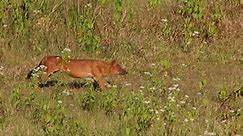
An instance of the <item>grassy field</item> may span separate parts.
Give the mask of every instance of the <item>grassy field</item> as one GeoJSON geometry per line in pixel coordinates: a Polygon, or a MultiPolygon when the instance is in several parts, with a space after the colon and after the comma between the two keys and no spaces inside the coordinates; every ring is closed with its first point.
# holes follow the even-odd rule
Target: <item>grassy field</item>
{"type": "Polygon", "coordinates": [[[83,0],[14,0],[6,1],[2,0],[0,6],[0,135],[60,135],[131,136],[135,135],[194,136],[198,135],[207,136],[243,136],[243,83],[242,12],[242,3],[238,0],[221,1],[217,0],[83,0]],[[39,86],[45,82],[41,79],[42,72],[38,74],[40,78],[36,77],[31,80],[25,79],[30,69],[36,66],[45,55],[60,55],[64,57],[69,55],[73,58],[94,58],[109,61],[116,59],[129,72],[125,76],[111,76],[104,78],[111,83],[105,91],[96,90],[91,81],[84,79],[74,79],[63,73],[54,74],[46,85],[39,86]]]}

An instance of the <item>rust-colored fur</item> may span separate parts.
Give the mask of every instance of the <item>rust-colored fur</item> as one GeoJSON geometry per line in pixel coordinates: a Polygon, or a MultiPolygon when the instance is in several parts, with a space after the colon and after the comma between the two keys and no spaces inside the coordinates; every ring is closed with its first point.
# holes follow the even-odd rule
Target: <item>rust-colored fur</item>
{"type": "Polygon", "coordinates": [[[88,59],[70,59],[66,62],[64,62],[63,58],[59,56],[45,56],[41,61],[38,66],[30,71],[27,76],[28,79],[32,77],[32,74],[40,70],[41,69],[43,69],[46,75],[46,77],[50,77],[53,73],[60,71],[64,72],[71,76],[71,77],[78,78],[84,78],[88,77],[93,78],[97,81],[98,81],[100,88],[103,89],[105,88],[106,81],[102,79],[103,76],[112,75],[123,75],[127,73],[116,61],[112,61],[111,63],[100,60],[88,59]]]}

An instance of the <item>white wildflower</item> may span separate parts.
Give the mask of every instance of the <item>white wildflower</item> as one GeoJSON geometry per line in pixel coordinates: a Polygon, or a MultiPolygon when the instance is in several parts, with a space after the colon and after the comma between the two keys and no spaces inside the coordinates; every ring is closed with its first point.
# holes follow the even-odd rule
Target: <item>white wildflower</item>
{"type": "Polygon", "coordinates": [[[150,112],[154,112],[154,110],[153,109],[149,109],[150,112]]]}
{"type": "Polygon", "coordinates": [[[116,88],[117,88],[117,85],[114,85],[111,87],[116,88]]]}
{"type": "Polygon", "coordinates": [[[185,104],[185,101],[180,101],[181,104],[185,104]]]}
{"type": "Polygon", "coordinates": [[[39,10],[33,10],[33,14],[34,12],[36,14],[42,12],[39,10]]]}
{"type": "Polygon", "coordinates": [[[62,101],[60,100],[57,101],[59,102],[57,103],[62,104],[62,101]]]}
{"type": "Polygon", "coordinates": [[[151,73],[146,71],[146,72],[143,73],[150,76],[152,76],[152,74],[151,73]]]}
{"type": "Polygon", "coordinates": [[[190,120],[186,119],[185,118],[184,122],[188,122],[190,120]]]}
{"type": "Polygon", "coordinates": [[[140,86],[140,89],[144,89],[145,87],[144,86],[140,86]]]}
{"type": "Polygon", "coordinates": [[[68,96],[71,94],[67,91],[65,90],[64,89],[63,94],[66,94],[68,96]]]}
{"type": "Polygon", "coordinates": [[[87,7],[92,8],[92,4],[90,3],[89,3],[84,7],[87,7]]]}
{"type": "Polygon", "coordinates": [[[173,87],[170,87],[167,89],[171,91],[174,90],[176,89],[173,87]]]}
{"type": "Polygon", "coordinates": [[[194,31],[192,35],[194,36],[198,36],[200,33],[201,32],[195,31],[194,31]]]}
{"type": "Polygon", "coordinates": [[[164,22],[168,22],[169,21],[165,18],[160,21],[164,22]]]}
{"type": "Polygon", "coordinates": [[[71,52],[71,49],[67,48],[65,48],[60,52],[62,53],[67,52],[71,52]]]}
{"type": "Polygon", "coordinates": [[[174,78],[171,79],[175,81],[180,81],[180,78],[178,77],[174,78]]]}
{"type": "Polygon", "coordinates": [[[202,95],[202,93],[200,92],[196,93],[199,95],[202,95]]]}
{"type": "Polygon", "coordinates": [[[143,102],[146,104],[149,104],[151,102],[148,100],[143,102]]]}
{"type": "Polygon", "coordinates": [[[3,27],[7,27],[6,23],[5,25],[4,23],[3,27]]]}
{"type": "Polygon", "coordinates": [[[161,112],[165,112],[165,110],[161,108],[160,111],[161,112]]]}
{"type": "Polygon", "coordinates": [[[187,65],[183,63],[182,65],[183,67],[187,67],[187,65]]]}
{"type": "Polygon", "coordinates": [[[234,113],[234,110],[230,110],[231,113],[234,113]]]}
{"type": "Polygon", "coordinates": [[[40,76],[38,74],[34,73],[33,72],[32,76],[38,78],[40,76]]]}
{"type": "Polygon", "coordinates": [[[174,96],[170,97],[172,96],[168,96],[168,100],[172,101],[170,102],[175,102],[175,97],[174,96]]]}
{"type": "Polygon", "coordinates": [[[64,48],[64,51],[71,52],[71,49],[67,48],[64,48]]]}
{"type": "Polygon", "coordinates": [[[175,84],[174,87],[176,88],[180,85],[177,84],[175,84]]]}
{"type": "Polygon", "coordinates": [[[204,134],[206,136],[215,136],[217,134],[215,132],[211,132],[205,131],[204,134]]]}
{"type": "Polygon", "coordinates": [[[155,63],[152,63],[151,66],[155,66],[155,63]]]}
{"type": "Polygon", "coordinates": [[[222,120],[221,123],[226,123],[227,120],[222,120]]]}
{"type": "Polygon", "coordinates": [[[150,90],[156,90],[156,88],[155,87],[151,87],[150,90]]]}
{"type": "Polygon", "coordinates": [[[131,83],[127,83],[124,85],[128,86],[131,86],[131,83]]]}

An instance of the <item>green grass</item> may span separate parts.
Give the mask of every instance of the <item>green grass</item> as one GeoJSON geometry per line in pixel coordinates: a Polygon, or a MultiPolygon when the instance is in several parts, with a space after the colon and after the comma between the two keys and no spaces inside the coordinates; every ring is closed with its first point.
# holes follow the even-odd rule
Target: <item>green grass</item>
{"type": "Polygon", "coordinates": [[[12,1],[0,1],[0,114],[0,135],[117,135],[233,135],[243,135],[242,96],[243,78],[243,56],[241,38],[240,2],[231,0],[226,2],[222,1],[183,0],[175,1],[144,0],[138,1],[130,0],[68,1],[47,1],[12,0],[12,1]],[[30,69],[37,65],[44,55],[61,55],[65,58],[93,58],[109,61],[116,59],[126,68],[129,74],[124,76],[113,76],[104,78],[111,83],[109,88],[102,92],[94,88],[92,82],[82,79],[74,79],[63,73],[58,73],[50,77],[54,84],[48,87],[39,87],[38,82],[44,82],[36,78],[30,81],[25,78],[30,69]]]}

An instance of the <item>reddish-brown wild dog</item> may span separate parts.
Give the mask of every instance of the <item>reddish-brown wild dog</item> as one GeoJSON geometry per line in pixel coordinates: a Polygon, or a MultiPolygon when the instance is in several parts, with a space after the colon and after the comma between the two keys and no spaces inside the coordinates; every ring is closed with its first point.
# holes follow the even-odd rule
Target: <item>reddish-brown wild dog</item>
{"type": "Polygon", "coordinates": [[[101,78],[108,75],[122,75],[127,74],[126,70],[125,70],[115,61],[109,62],[111,63],[100,60],[90,59],[69,59],[65,62],[61,56],[45,56],[40,62],[38,66],[37,66],[28,73],[27,78],[28,79],[30,79],[33,75],[35,73],[42,69],[46,75],[46,77],[50,77],[53,73],[60,71],[66,73],[72,77],[77,78],[84,78],[88,77],[92,78],[97,81],[101,90],[105,89],[105,87],[106,81],[101,78]]]}

